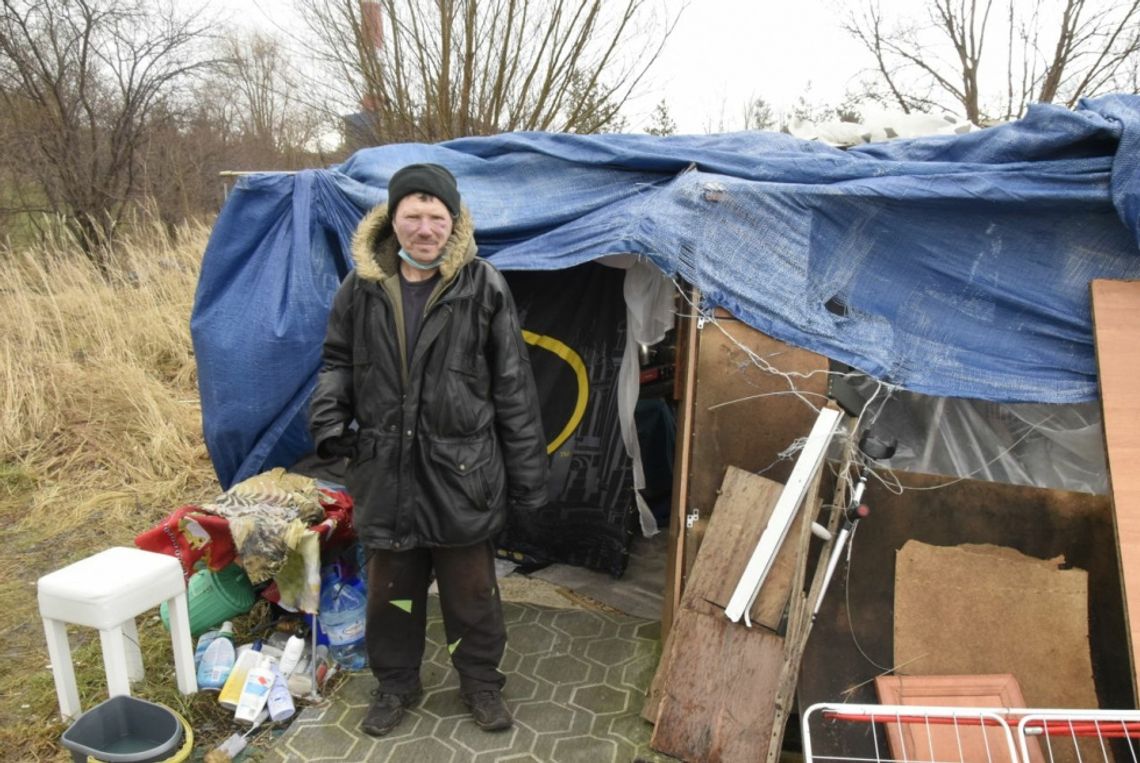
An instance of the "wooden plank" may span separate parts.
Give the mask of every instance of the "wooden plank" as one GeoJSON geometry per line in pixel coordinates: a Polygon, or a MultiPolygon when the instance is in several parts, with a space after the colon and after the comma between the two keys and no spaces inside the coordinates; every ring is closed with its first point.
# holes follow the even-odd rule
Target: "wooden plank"
{"type": "Polygon", "coordinates": [[[663,695],[650,746],[654,749],[686,761],[731,762],[756,760],[758,748],[770,735],[774,715],[773,694],[784,658],[783,638],[763,628],[746,628],[723,617],[681,609],[674,623],[675,638],[684,646],[678,649],[663,695]]]}
{"type": "MultiPolygon", "coordinates": [[[[731,595],[737,576],[746,564],[750,553],[783,489],[778,483],[733,467],[729,467],[700,555],[689,578],[678,612],[688,610],[723,618],[725,605],[731,595]]],[[[802,564],[810,535],[805,523],[818,512],[819,502],[815,497],[812,510],[801,512],[801,521],[787,543],[782,547],[765,586],[753,607],[753,621],[775,631],[782,617],[799,571],[799,586],[803,585],[802,570],[797,570],[797,564],[802,564]]],[[[658,713],[664,686],[668,681],[677,646],[674,634],[670,633],[665,639],[661,658],[642,710],[642,717],[653,723],[658,713]]],[[[813,486],[813,496],[818,489],[818,483],[813,486]]]]}
{"type": "MultiPolygon", "coordinates": [[[[674,480],[669,528],[669,541],[666,568],[665,589],[663,593],[662,638],[667,639],[679,603],[687,570],[685,563],[686,523],[692,450],[693,407],[696,393],[696,373],[699,339],[696,318],[682,318],[681,346],[678,359],[682,364],[682,373],[677,376],[684,379],[680,389],[673,476],[674,480]]],[[[699,301],[699,292],[694,288],[689,296],[692,301],[699,301]]]]}
{"type": "MultiPolygon", "coordinates": [[[[797,698],[801,709],[821,700],[875,704],[874,677],[893,667],[894,578],[897,551],[910,539],[941,547],[969,543],[989,543],[1010,547],[1040,560],[1063,556],[1067,565],[1088,571],[1089,644],[1098,701],[1101,707],[1133,707],[1116,549],[1114,545],[1109,498],[1103,496],[979,481],[895,472],[904,490],[898,495],[875,480],[870,481],[862,500],[871,508],[871,516],[861,521],[852,541],[850,569],[844,564],[837,570],[812,629],[802,666],[797,698]]],[[[829,730],[823,738],[812,741],[818,755],[875,755],[870,737],[854,728],[829,730]]],[[[825,473],[823,495],[827,495],[830,476],[825,473]]]]}
{"type": "Polygon", "coordinates": [[[1113,507],[1113,514],[1125,606],[1133,698],[1137,698],[1140,639],[1140,355],[1135,351],[1140,339],[1140,281],[1093,280],[1091,284],[1092,310],[1104,431],[1113,507]]]}
{"type": "Polygon", "coordinates": [[[807,495],[841,417],[838,410],[825,408],[820,411],[779,500],[726,608],[725,613],[732,621],[739,621],[750,610],[771,567],[777,552],[807,495]]]}
{"type": "MultiPolygon", "coordinates": [[[[729,466],[713,514],[708,524],[699,555],[690,574],[682,600],[682,607],[722,616],[734,589],[735,585],[767,523],[783,489],[783,485],[757,475],[729,466]]],[[[798,543],[789,542],[782,545],[763,588],[752,608],[750,616],[753,623],[776,631],[785,610],[794,574],[798,543]]],[[[788,538],[799,538],[801,525],[811,512],[800,512],[788,538]]]]}

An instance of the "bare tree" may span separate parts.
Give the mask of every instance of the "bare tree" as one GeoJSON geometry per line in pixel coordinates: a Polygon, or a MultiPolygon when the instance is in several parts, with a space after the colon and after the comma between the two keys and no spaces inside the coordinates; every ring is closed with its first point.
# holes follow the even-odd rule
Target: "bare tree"
{"type": "Polygon", "coordinates": [[[170,5],[157,0],[0,0],[0,101],[9,114],[20,114],[9,125],[26,151],[20,158],[32,187],[21,189],[25,209],[44,208],[62,216],[88,255],[106,269],[107,246],[139,187],[139,157],[148,138],[151,116],[163,101],[176,97],[176,88],[191,72],[208,63],[196,55],[196,42],[203,36],[207,21],[178,16],[170,5]]]}
{"type": "Polygon", "coordinates": [[[596,0],[315,0],[298,4],[314,37],[327,73],[344,85],[343,100],[361,107],[367,141],[380,143],[412,140],[430,142],[460,136],[516,130],[590,131],[612,130],[622,121],[618,112],[657,57],[674,23],[657,12],[655,0],[624,0],[606,3],[596,0]]]}
{"type": "Polygon", "coordinates": [[[858,10],[849,12],[843,25],[870,53],[881,90],[875,94],[880,100],[894,102],[906,112],[948,108],[960,109],[970,121],[979,124],[992,119],[1008,119],[1022,114],[1030,102],[1056,102],[1072,107],[1079,98],[1126,88],[1136,92],[1128,77],[1140,55],[1140,0],[923,0],[920,14],[887,20],[878,0],[867,0],[858,10]],[[992,44],[995,37],[1005,44],[1003,49],[992,44]]]}
{"type": "Polygon", "coordinates": [[[211,78],[209,86],[215,98],[221,96],[227,100],[243,138],[262,146],[287,164],[289,157],[308,153],[324,130],[332,127],[324,110],[300,97],[304,90],[301,76],[276,38],[260,33],[243,35],[230,34],[221,41],[221,61],[215,76],[211,78]]]}

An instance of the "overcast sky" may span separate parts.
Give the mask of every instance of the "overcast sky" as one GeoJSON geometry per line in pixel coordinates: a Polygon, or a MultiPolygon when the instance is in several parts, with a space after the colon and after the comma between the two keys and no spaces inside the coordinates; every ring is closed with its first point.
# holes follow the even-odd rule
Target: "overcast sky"
{"type": "MultiPolygon", "coordinates": [[[[644,81],[639,96],[627,105],[628,130],[641,131],[650,123],[649,114],[664,97],[680,132],[701,133],[716,130],[721,124],[728,129],[741,129],[745,104],[754,96],[762,96],[778,109],[788,108],[805,92],[811,101],[838,104],[849,84],[854,86],[867,62],[857,45],[840,31],[833,8],[843,6],[841,0],[690,0],[656,64],[644,81]]],[[[296,24],[289,0],[229,0],[223,7],[235,9],[233,18],[242,25],[287,31],[296,24]]],[[[676,9],[684,0],[661,0],[676,9]]]]}

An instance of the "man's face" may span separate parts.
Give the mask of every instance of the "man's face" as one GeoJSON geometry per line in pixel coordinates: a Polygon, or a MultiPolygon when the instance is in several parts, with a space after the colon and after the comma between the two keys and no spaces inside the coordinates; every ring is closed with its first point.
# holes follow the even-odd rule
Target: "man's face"
{"type": "Polygon", "coordinates": [[[393,224],[399,244],[415,260],[425,264],[430,263],[438,258],[453,229],[453,223],[451,215],[444,203],[437,198],[424,194],[413,193],[405,197],[399,202],[393,224]]]}

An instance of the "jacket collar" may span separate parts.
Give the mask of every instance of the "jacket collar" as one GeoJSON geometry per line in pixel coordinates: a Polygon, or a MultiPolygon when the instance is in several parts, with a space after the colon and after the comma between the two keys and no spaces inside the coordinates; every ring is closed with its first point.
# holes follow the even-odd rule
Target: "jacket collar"
{"type": "MultiPolygon", "coordinates": [[[[387,204],[379,204],[362,219],[354,234],[351,249],[357,274],[360,278],[378,283],[396,275],[399,267],[398,244],[388,212],[387,204]]],[[[444,283],[452,280],[462,267],[475,259],[477,249],[474,238],[474,227],[469,211],[465,206],[461,206],[460,215],[455,221],[452,232],[443,248],[444,259],[439,269],[444,283]]]]}

